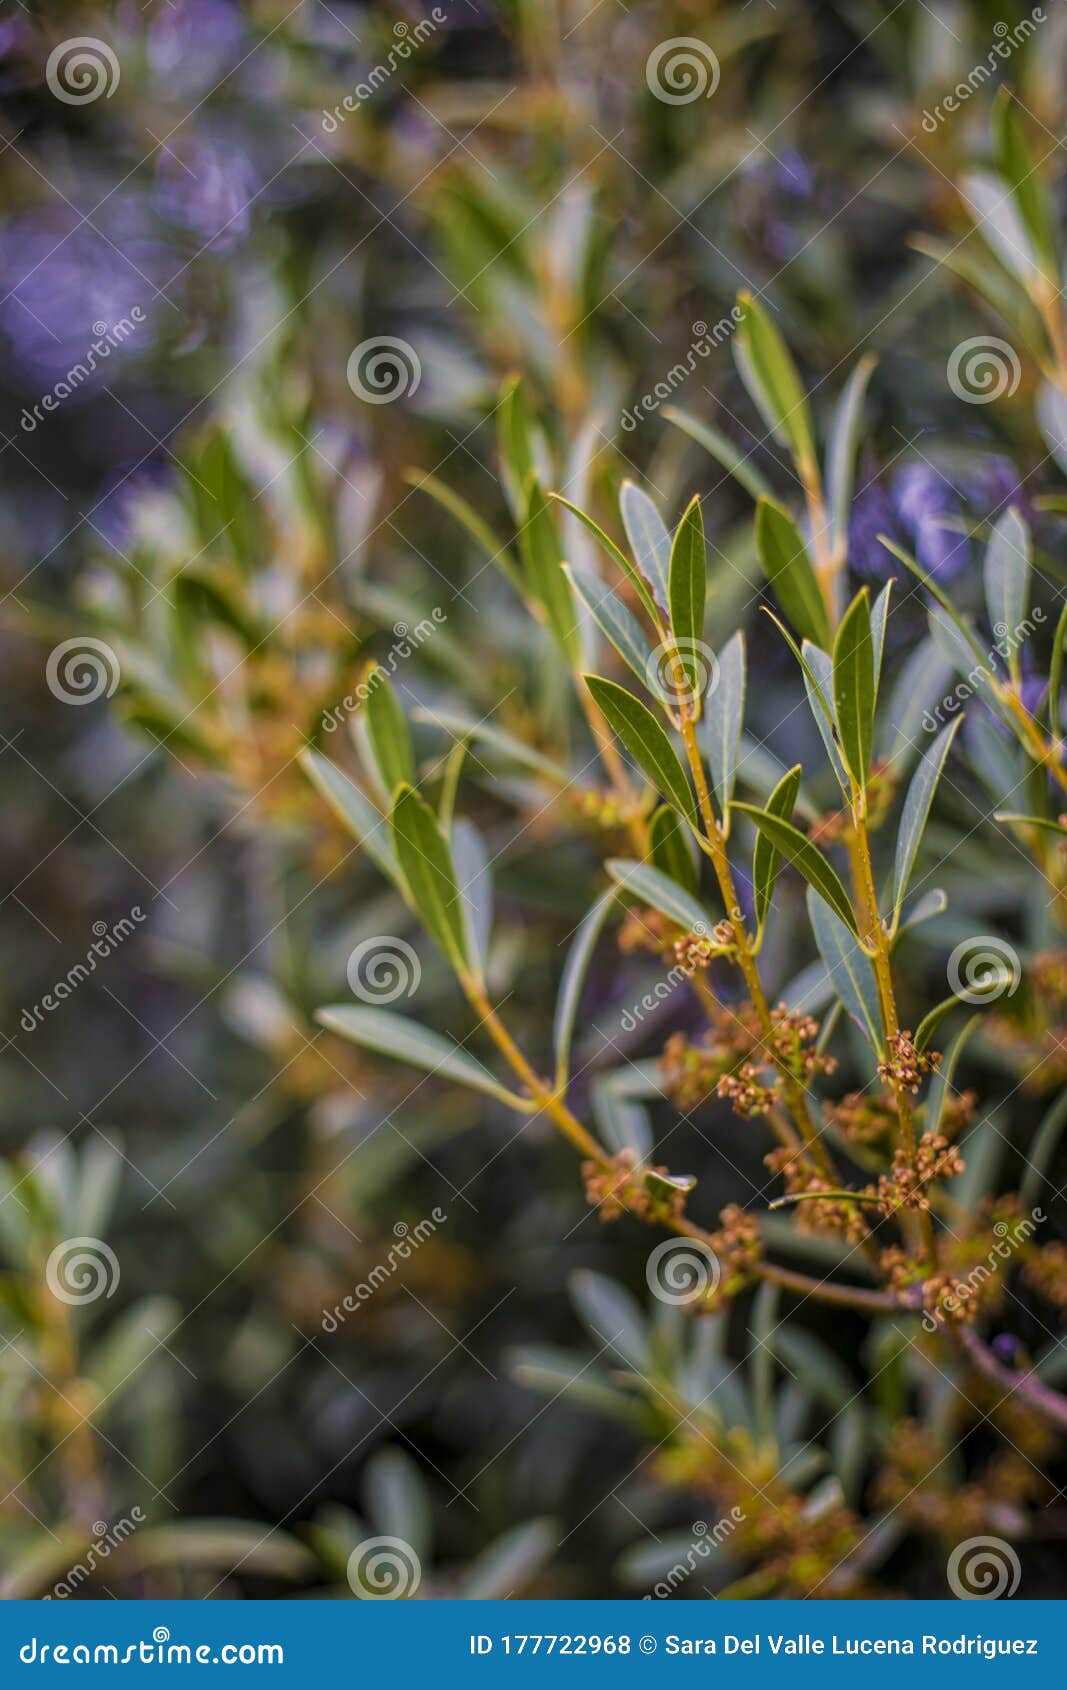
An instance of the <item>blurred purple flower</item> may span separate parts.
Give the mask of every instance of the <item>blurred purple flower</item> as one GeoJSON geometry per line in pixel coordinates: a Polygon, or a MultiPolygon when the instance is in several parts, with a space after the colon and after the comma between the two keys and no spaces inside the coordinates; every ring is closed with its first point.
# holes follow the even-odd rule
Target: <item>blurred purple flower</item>
{"type": "Polygon", "coordinates": [[[153,20],[148,31],[148,61],[158,81],[165,81],[168,92],[185,93],[196,92],[218,83],[236,63],[245,31],[240,13],[230,0],[171,0],[153,20]]]}
{"type": "Polygon", "coordinates": [[[908,464],[898,472],[892,484],[892,498],[899,520],[909,539],[916,559],[928,574],[942,582],[952,581],[966,568],[970,557],[968,537],[945,524],[944,519],[960,515],[960,501],[952,486],[940,472],[925,463],[908,464]]]}
{"type": "Polygon", "coordinates": [[[854,572],[861,577],[873,581],[885,580],[893,571],[894,559],[877,538],[883,533],[900,545],[906,542],[893,503],[887,491],[878,483],[871,483],[861,491],[853,502],[849,526],[849,563],[854,572]]]}
{"type": "Polygon", "coordinates": [[[156,204],[161,214],[172,222],[191,230],[201,243],[217,252],[228,252],[245,240],[251,226],[253,202],[261,180],[247,151],[221,140],[191,138],[160,153],[156,171],[156,204]]]}

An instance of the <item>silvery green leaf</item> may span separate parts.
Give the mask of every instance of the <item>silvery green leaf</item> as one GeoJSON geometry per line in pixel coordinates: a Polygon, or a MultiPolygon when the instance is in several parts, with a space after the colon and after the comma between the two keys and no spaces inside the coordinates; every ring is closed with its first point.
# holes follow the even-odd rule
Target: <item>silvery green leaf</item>
{"type": "Polygon", "coordinates": [[[364,1479],[364,1493],[367,1509],[375,1527],[382,1533],[399,1538],[413,1549],[417,1556],[424,1557],[430,1553],[432,1537],[432,1506],[414,1460],[402,1449],[388,1448],[377,1451],[368,1463],[364,1479]]]}
{"type": "Polygon", "coordinates": [[[807,899],[809,915],[816,944],[833,986],[850,1016],[876,1053],[882,1050],[882,1019],[874,971],[869,957],[863,952],[855,935],[848,930],[834,912],[814,890],[809,888],[807,899]]]}
{"type": "Polygon", "coordinates": [[[687,775],[664,729],[644,704],[624,688],[609,680],[595,675],[587,675],[583,678],[611,728],[649,780],[687,819],[695,827],[697,823],[696,805],[687,775]]]}
{"type": "Polygon", "coordinates": [[[826,464],[827,502],[832,523],[834,544],[839,548],[846,545],[856,457],[866,390],[877,359],[873,354],[862,356],[854,368],[836,405],[829,433],[826,464]]]}
{"type": "Polygon", "coordinates": [[[402,885],[400,869],[392,846],[387,819],[375,808],[356,785],[340,768],[312,749],[305,749],[299,755],[299,761],[312,782],[382,872],[396,885],[402,885]]]}
{"type": "Polygon", "coordinates": [[[947,728],[943,729],[928,749],[922,752],[905,799],[896,842],[891,925],[895,927],[914,866],[933,800],[953,739],[962,719],[958,717],[947,728]]]}
{"type": "Polygon", "coordinates": [[[615,1153],[630,1149],[634,1150],[642,1162],[651,1156],[653,1145],[651,1118],[646,1107],[627,1093],[617,1073],[598,1076],[591,1087],[590,1100],[594,1117],[604,1143],[615,1153]]]}
{"type": "Polygon", "coordinates": [[[895,936],[896,943],[904,933],[917,927],[945,912],[948,907],[948,898],[943,889],[934,888],[917,896],[910,905],[904,906],[895,936]]]}
{"type": "Polygon", "coordinates": [[[871,609],[871,627],[874,658],[874,685],[876,700],[879,690],[890,601],[893,583],[889,581],[878,595],[871,609]]]}
{"type": "Polygon", "coordinates": [[[735,787],[745,703],[746,672],[744,634],[738,630],[718,655],[714,684],[704,702],[704,743],[714,793],[720,814],[726,818],[735,787]]]}
{"type": "Polygon", "coordinates": [[[580,1270],[571,1276],[572,1297],[579,1314],[600,1348],[608,1349],[643,1374],[649,1366],[649,1328],[640,1308],[628,1291],[604,1275],[587,1270],[580,1270]]]}
{"type": "Polygon", "coordinates": [[[805,666],[803,673],[805,691],[829,760],[842,791],[848,796],[850,791],[849,778],[840,752],[833,709],[833,663],[829,655],[810,641],[805,641],[802,650],[805,666]]]}
{"type": "Polygon", "coordinates": [[[1025,1211],[1032,1211],[1039,1198],[1067,1121],[1067,1088],[1065,1088],[1044,1115],[1035,1134],[1026,1149],[1026,1167],[1020,1186],[1021,1207],[1025,1211]]]}
{"type": "Polygon", "coordinates": [[[771,495],[771,488],[759,471],[750,463],[747,455],[719,430],[673,406],[664,406],[662,414],[665,419],[678,427],[700,445],[739,482],[754,500],[771,495]]]}
{"type": "Polygon", "coordinates": [[[477,966],[480,975],[484,977],[488,956],[492,922],[493,900],[492,876],[485,845],[479,830],[465,818],[458,818],[452,823],[451,834],[452,855],[468,942],[468,953],[477,966]]]}
{"type": "Polygon", "coordinates": [[[447,1078],[510,1104],[515,1099],[481,1064],[452,1040],[405,1017],[385,1010],[342,1004],[319,1009],[315,1018],[327,1029],[352,1042],[395,1060],[409,1063],[430,1073],[447,1078]]]}
{"type": "Polygon", "coordinates": [[[761,565],[791,626],[800,638],[825,647],[830,644],[830,628],[825,602],[800,529],[788,511],[774,500],[765,498],[758,501],[756,517],[756,544],[761,565]]]}
{"type": "Polygon", "coordinates": [[[1067,474],[1067,394],[1055,383],[1045,383],[1039,391],[1036,403],[1038,421],[1047,446],[1061,471],[1067,474]]]}
{"type": "Polygon", "coordinates": [[[856,920],[848,894],[836,871],[820,849],[790,823],[766,810],[751,805],[735,803],[734,808],[747,816],[766,834],[777,849],[821,895],[848,928],[858,936],[856,920]]]}
{"type": "Polygon", "coordinates": [[[478,1555],[465,1571],[460,1582],[459,1594],[464,1601],[503,1600],[522,1588],[549,1558],[558,1541],[559,1531],[551,1521],[536,1518],[510,1528],[478,1555]]]}
{"type": "Polygon", "coordinates": [[[697,849],[692,833],[681,821],[676,811],[666,805],[660,805],[653,814],[649,827],[650,864],[693,895],[697,893],[699,883],[697,849]]]}
{"type": "Polygon", "coordinates": [[[647,687],[652,653],[642,629],[625,605],[600,579],[575,565],[564,564],[564,569],[580,599],[584,603],[596,623],[639,680],[647,687]]]}
{"type": "Polygon", "coordinates": [[[669,576],[671,549],[671,538],[662,518],[650,497],[632,481],[623,481],[620,493],[620,512],[636,566],[651,589],[656,601],[664,611],[669,610],[669,576]]]}
{"type": "Polygon", "coordinates": [[[862,588],[842,617],[834,642],[832,674],[835,713],[842,755],[857,787],[862,790],[868,782],[872,747],[875,700],[874,675],[874,656],[868,588],[862,588]]]}
{"type": "Polygon", "coordinates": [[[614,880],[654,908],[659,910],[687,931],[701,935],[710,933],[715,923],[713,918],[690,893],[649,864],[621,859],[609,859],[605,866],[614,880]]]}
{"type": "Polygon", "coordinates": [[[990,621],[997,641],[1008,641],[1009,663],[1013,675],[1019,676],[1022,644],[1021,629],[1027,614],[1031,561],[1030,529],[1013,506],[1002,514],[995,523],[985,552],[984,573],[985,596],[990,621]]]}
{"type": "Polygon", "coordinates": [[[904,661],[882,712],[883,729],[878,742],[880,755],[887,760],[897,776],[902,774],[910,762],[923,727],[933,731],[941,717],[932,715],[929,725],[925,719],[932,710],[938,710],[946,695],[953,673],[953,665],[940,651],[930,637],[924,637],[904,661]]]}
{"type": "Polygon", "coordinates": [[[788,447],[798,467],[810,470],[816,463],[808,401],[793,360],[785,341],[762,304],[746,291],[737,296],[741,320],[733,341],[735,361],[742,378],[765,423],[780,443],[788,447]]]}
{"type": "Polygon", "coordinates": [[[598,938],[618,894],[613,886],[597,900],[583,919],[572,940],[561,978],[557,997],[553,1033],[553,1044],[556,1067],[557,1086],[562,1089],[567,1081],[574,1025],[579,1009],[583,985],[598,938]]]}
{"type": "Polygon", "coordinates": [[[1011,191],[997,176],[984,172],[972,172],[963,176],[960,183],[960,192],[982,236],[1009,270],[1025,284],[1029,284],[1039,276],[1040,268],[1033,244],[1028,234],[1011,191]]]}

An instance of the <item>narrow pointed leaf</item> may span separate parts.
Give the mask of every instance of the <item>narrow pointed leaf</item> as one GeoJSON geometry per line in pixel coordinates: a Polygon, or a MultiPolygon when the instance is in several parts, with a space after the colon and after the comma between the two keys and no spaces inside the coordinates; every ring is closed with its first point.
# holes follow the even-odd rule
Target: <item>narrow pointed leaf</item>
{"type": "Polygon", "coordinates": [[[761,565],[776,594],[785,614],[800,637],[809,639],[824,649],[830,647],[831,639],[827,610],[799,528],[787,511],[773,500],[763,498],[756,508],[756,545],[761,565]]]}
{"type": "Polygon", "coordinates": [[[939,1025],[955,1007],[964,1001],[957,994],[952,994],[929,1010],[919,1023],[913,1040],[916,1051],[921,1054],[928,1046],[939,1025]]]}
{"type": "Polygon", "coordinates": [[[747,455],[719,430],[675,407],[665,405],[662,415],[705,449],[755,500],[772,494],[772,489],[757,468],[750,463],[747,455]]]}
{"type": "Polygon", "coordinates": [[[452,1080],[511,1104],[515,1098],[481,1064],[453,1041],[431,1029],[400,1015],[384,1010],[343,1004],[322,1008],[315,1017],[324,1027],[358,1045],[388,1057],[452,1080]]]}
{"type": "Polygon", "coordinates": [[[1015,676],[1019,675],[1023,640],[1021,630],[1027,614],[1031,560],[1030,532],[1016,509],[1012,506],[997,519],[987,546],[984,564],[984,583],[987,608],[996,641],[1007,642],[1009,668],[1015,676]]]}
{"type": "Polygon", "coordinates": [[[1057,276],[1056,248],[1050,199],[1038,167],[1038,163],[1026,141],[1019,118],[1017,104],[1008,88],[1001,87],[993,104],[992,130],[995,160],[1000,174],[1009,185],[1020,217],[1046,276],[1054,280],[1057,276]]]}
{"type": "Polygon", "coordinates": [[[507,544],[465,499],[432,474],[409,470],[403,479],[416,491],[425,493],[450,514],[466,531],[489,560],[494,563],[509,580],[519,593],[523,594],[523,584],[520,570],[507,544]]]}
{"type": "Polygon", "coordinates": [[[1052,740],[1057,741],[1062,737],[1063,727],[1060,710],[1060,697],[1065,641],[1067,637],[1067,601],[1066,599],[1058,621],[1053,643],[1049,674],[1049,689],[1046,704],[1049,733],[1052,740]]]}
{"type": "Polygon", "coordinates": [[[960,178],[959,190],[980,234],[1011,273],[1026,287],[1030,287],[1041,271],[1035,247],[1010,186],[998,176],[986,171],[972,171],[960,178]]]}
{"type": "Polygon", "coordinates": [[[694,496],[679,524],[672,543],[669,567],[669,603],[671,628],[691,686],[698,690],[705,682],[699,653],[692,653],[692,648],[703,640],[707,582],[707,555],[699,496],[694,496]]]}
{"type": "Polygon", "coordinates": [[[874,682],[874,658],[868,590],[863,588],[843,616],[834,644],[833,663],[833,688],[836,720],[843,758],[857,788],[864,789],[868,781],[873,740],[873,725],[875,705],[874,682]]]}
{"type": "Polygon", "coordinates": [[[575,1022],[580,1006],[582,989],[596,944],[605,922],[618,896],[617,888],[613,886],[598,899],[583,919],[571,943],[560,982],[555,1011],[553,1038],[557,1087],[564,1088],[568,1077],[571,1046],[575,1022]]]}
{"type": "Polygon", "coordinates": [[[696,805],[687,775],[664,729],[646,706],[624,688],[602,677],[587,675],[585,680],[609,724],[648,779],[695,827],[697,823],[696,805]]]}
{"type": "Polygon", "coordinates": [[[846,797],[850,794],[849,778],[842,756],[833,701],[833,663],[828,654],[810,642],[805,641],[802,651],[806,695],[835,776],[846,797]]]}
{"type": "MultiPolygon", "coordinates": [[[[768,835],[761,830],[757,832],[753,855],[753,882],[755,915],[758,930],[762,930],[770,907],[781,861],[780,853],[768,835]]],[[[767,799],[765,806],[767,812],[788,822],[791,820],[800,786],[802,767],[798,764],[784,774],[767,799]]]]}
{"type": "Polygon", "coordinates": [[[746,676],[744,633],[739,630],[729,640],[719,656],[714,686],[704,702],[704,741],[713,790],[721,816],[727,818],[736,780],[745,702],[746,676]]]}
{"type": "Polygon", "coordinates": [[[491,934],[493,899],[491,870],[484,840],[476,827],[464,818],[458,818],[451,825],[452,856],[462,908],[466,939],[466,954],[472,959],[480,976],[484,976],[491,934]]]}
{"type": "Polygon", "coordinates": [[[921,757],[904,802],[896,844],[892,904],[892,925],[896,924],[903,899],[907,889],[935,793],[953,740],[962,718],[958,718],[939,734],[928,752],[921,757]]]}
{"type": "Polygon", "coordinates": [[[879,690],[890,601],[893,583],[891,579],[879,594],[871,610],[871,628],[874,659],[874,684],[876,702],[879,690]]]}
{"type": "Polygon", "coordinates": [[[779,442],[789,449],[798,467],[810,468],[815,462],[815,457],[808,403],[794,363],[783,339],[762,306],[747,292],[737,298],[741,319],[734,343],[736,361],[743,380],[764,421],[779,442]]]}
{"type": "Polygon", "coordinates": [[[809,915],[816,944],[834,989],[849,1015],[875,1051],[880,1053],[882,1048],[882,1023],[876,980],[870,959],[861,948],[854,934],[839,920],[837,915],[814,890],[809,889],[807,897],[809,915]]]}
{"type": "Polygon", "coordinates": [[[637,569],[649,586],[656,601],[665,611],[669,611],[669,573],[671,549],[670,536],[655,505],[649,496],[631,481],[624,481],[620,493],[620,512],[637,569]]]}
{"type": "Polygon", "coordinates": [[[595,521],[577,506],[557,493],[550,493],[549,498],[565,507],[574,516],[582,522],[631,583],[642,605],[654,623],[658,623],[659,613],[646,582],[626,555],[595,521]]]}
{"type": "Polygon", "coordinates": [[[602,631],[636,676],[647,686],[652,653],[641,627],[620,599],[597,577],[575,565],[567,564],[564,569],[577,593],[602,631]]]}
{"type": "Polygon", "coordinates": [[[403,784],[414,785],[416,778],[416,767],[410,732],[395,691],[383,671],[377,668],[370,677],[364,707],[369,738],[374,762],[386,792],[391,796],[397,786],[403,784]]]}
{"type": "Polygon", "coordinates": [[[382,872],[398,886],[401,879],[399,867],[391,842],[387,820],[367,798],[361,790],[340,768],[316,751],[307,748],[300,753],[300,762],[313,784],[382,872]]]}
{"type": "Polygon", "coordinates": [[[758,807],[735,802],[734,809],[748,816],[762,832],[766,833],[784,858],[795,866],[854,935],[858,938],[858,930],[848,895],[839,877],[827,859],[809,839],[784,819],[758,807]]]}
{"type": "Polygon", "coordinates": [[[1023,1211],[1032,1211],[1041,1193],[1041,1188],[1051,1166],[1056,1149],[1067,1121],[1067,1089],[1065,1089],[1046,1112],[1026,1152],[1027,1165],[1020,1187],[1021,1206],[1023,1211]]]}
{"type": "Polygon", "coordinates": [[[540,485],[535,479],[530,484],[519,542],[525,580],[530,594],[540,609],[547,626],[571,663],[580,662],[580,628],[570,585],[563,572],[558,538],[553,520],[540,485]]]}
{"type": "Polygon", "coordinates": [[[661,805],[656,810],[649,825],[650,860],[653,866],[695,896],[698,888],[698,880],[691,835],[680,820],[677,812],[668,805],[661,805]]]}
{"type": "Polygon", "coordinates": [[[467,929],[454,866],[448,845],[432,811],[409,785],[399,789],[390,817],[394,848],[413,906],[437,944],[457,969],[464,971],[469,967],[467,929]]]}
{"type": "Polygon", "coordinates": [[[846,544],[858,445],[862,422],[864,401],[869,380],[877,362],[874,354],[865,354],[856,364],[837,403],[829,433],[826,469],[827,501],[833,528],[834,544],[839,548],[846,544]]]}
{"type": "Polygon", "coordinates": [[[685,930],[702,936],[710,933],[715,924],[712,917],[689,892],[649,864],[623,859],[609,859],[605,865],[608,872],[616,882],[674,921],[685,930]]]}

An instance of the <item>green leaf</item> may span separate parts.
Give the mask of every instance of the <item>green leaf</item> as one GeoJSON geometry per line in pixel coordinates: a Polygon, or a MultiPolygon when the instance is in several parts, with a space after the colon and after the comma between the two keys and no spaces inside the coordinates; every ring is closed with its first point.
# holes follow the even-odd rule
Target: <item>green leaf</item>
{"type": "Polygon", "coordinates": [[[1013,676],[1019,677],[1023,639],[1021,630],[1027,614],[1031,557],[1030,534],[1027,525],[1013,506],[1000,516],[995,524],[985,553],[984,570],[985,597],[991,625],[997,643],[1007,640],[1008,662],[1013,676]]]}
{"type": "Polygon", "coordinates": [[[1054,282],[1057,278],[1056,243],[1049,195],[1039,173],[1038,165],[1024,137],[1015,102],[1008,87],[1001,87],[993,103],[992,126],[994,158],[1001,175],[1009,185],[1022,222],[1032,242],[1046,277],[1054,282]]]}
{"type": "Polygon", "coordinates": [[[646,706],[624,688],[602,677],[586,675],[586,683],[612,729],[651,783],[681,812],[695,829],[698,824],[696,806],[686,773],[664,729],[646,706]]]}
{"type": "Polygon", "coordinates": [[[1026,1170],[1020,1185],[1020,1196],[1022,1209],[1032,1211],[1039,1196],[1067,1120],[1067,1089],[1065,1089],[1046,1112],[1031,1142],[1025,1151],[1026,1170]]]}
{"type": "Polygon", "coordinates": [[[434,1030],[404,1017],[385,1010],[342,1004],[321,1008],[314,1017],[322,1026],[353,1043],[385,1056],[452,1080],[513,1106],[520,1101],[494,1078],[480,1063],[457,1044],[434,1030]]]}
{"type": "Polygon", "coordinates": [[[754,500],[771,495],[772,490],[766,480],[748,460],[748,456],[716,428],[693,417],[673,406],[664,406],[662,413],[664,418],[679,428],[705,449],[724,468],[732,475],[754,500]]]}
{"type": "Polygon", "coordinates": [[[660,615],[646,583],[631,561],[597,523],[577,506],[556,493],[550,493],[549,498],[563,506],[583,523],[633,586],[643,607],[653,622],[659,627],[660,615]]]}
{"type": "Polygon", "coordinates": [[[831,520],[835,547],[843,550],[847,544],[848,528],[856,459],[865,395],[871,375],[877,363],[876,355],[866,354],[856,364],[837,403],[829,432],[826,468],[827,502],[831,520]]]}
{"type": "Polygon", "coordinates": [[[437,944],[459,972],[466,973],[470,967],[466,923],[450,849],[433,812],[410,786],[400,786],[394,801],[390,821],[395,853],[413,906],[437,944]]]}
{"type": "Polygon", "coordinates": [[[549,1559],[559,1540],[559,1528],[548,1519],[535,1519],[512,1526],[478,1554],[466,1568],[460,1581],[458,1595],[465,1601],[502,1600],[521,1590],[549,1559]]]}
{"type": "Polygon", "coordinates": [[[462,908],[467,953],[474,963],[479,977],[484,977],[490,942],[493,904],[491,871],[485,844],[477,828],[468,820],[459,817],[450,826],[452,855],[462,908]]]}
{"type": "Polygon", "coordinates": [[[620,490],[620,512],[637,569],[649,586],[656,601],[665,611],[669,611],[669,576],[671,549],[670,536],[655,505],[649,496],[632,482],[626,479],[620,490]]]}
{"type": "Polygon", "coordinates": [[[1001,317],[1037,361],[1043,360],[1047,351],[1047,340],[1040,315],[1015,277],[1007,273],[985,248],[974,243],[961,246],[957,241],[949,245],[922,235],[913,239],[911,244],[978,292],[1001,317]]]}
{"type": "Polygon", "coordinates": [[[405,473],[404,480],[416,491],[425,493],[455,518],[489,560],[495,564],[523,597],[524,591],[522,576],[507,544],[465,499],[432,474],[413,470],[405,473]]]}
{"type": "Polygon", "coordinates": [[[874,659],[868,589],[862,588],[843,617],[835,639],[833,657],[833,685],[835,713],[842,754],[857,788],[864,790],[868,781],[873,741],[873,725],[875,706],[874,675],[874,659]]]}
{"type": "Polygon", "coordinates": [[[618,884],[670,918],[686,931],[702,936],[709,935],[715,924],[712,917],[689,892],[650,864],[624,859],[609,859],[605,865],[607,871],[618,884]]]}
{"type": "Polygon", "coordinates": [[[409,728],[394,689],[382,670],[376,667],[368,681],[364,707],[370,743],[375,765],[385,791],[391,796],[397,786],[403,784],[414,785],[416,778],[415,758],[409,728]]]}
{"type": "Polygon", "coordinates": [[[831,638],[826,606],[799,528],[787,511],[773,500],[761,498],[756,511],[756,545],[762,568],[773,587],[784,612],[798,634],[824,649],[829,647],[831,638]]]}
{"type": "Polygon", "coordinates": [[[808,910],[816,945],[834,990],[852,1019],[876,1053],[882,1054],[882,1020],[876,981],[870,959],[861,948],[856,938],[841,921],[836,914],[814,890],[810,889],[807,896],[808,910]]]}
{"type": "Polygon", "coordinates": [[[1046,702],[1049,737],[1056,743],[1063,735],[1063,726],[1060,715],[1060,698],[1065,642],[1067,638],[1067,600],[1065,600],[1056,628],[1050,661],[1048,698],[1046,702]]]}
{"type": "MultiPolygon", "coordinates": [[[[754,901],[757,930],[762,931],[770,906],[781,862],[780,854],[767,834],[758,830],[753,855],[753,881],[754,901]]],[[[802,768],[799,763],[783,775],[767,799],[765,806],[767,812],[788,822],[791,820],[801,782],[802,768]]]]}
{"type": "Polygon", "coordinates": [[[553,1033],[557,1089],[563,1090],[567,1082],[574,1025],[579,1009],[583,985],[596,944],[607,917],[618,897],[616,887],[611,887],[594,904],[583,919],[571,944],[560,981],[556,1004],[553,1033]]]}
{"type": "Polygon", "coordinates": [[[913,1040],[916,1051],[921,1054],[928,1046],[939,1025],[955,1007],[964,1001],[956,994],[952,994],[929,1010],[919,1023],[913,1040]]]}
{"type": "Polygon", "coordinates": [[[413,711],[413,720],[430,724],[456,736],[466,738],[495,750],[508,760],[530,769],[558,786],[571,787],[573,778],[563,766],[552,761],[532,747],[491,723],[454,710],[420,708],[413,711]]]}
{"type": "Polygon", "coordinates": [[[539,483],[535,478],[530,484],[519,541],[524,573],[530,594],[542,612],[544,621],[570,663],[577,664],[580,660],[580,629],[569,583],[563,572],[558,538],[553,520],[539,483]]]}
{"type": "Polygon", "coordinates": [[[923,754],[908,789],[902,812],[896,844],[892,901],[892,927],[896,926],[939,780],[956,732],[962,720],[958,717],[950,725],[939,733],[928,754],[923,754]]]}
{"type": "Polygon", "coordinates": [[[529,484],[537,469],[535,450],[535,420],[520,378],[515,376],[505,386],[497,412],[498,438],[505,489],[513,514],[521,521],[526,507],[529,484]]]}
{"type": "Polygon", "coordinates": [[[399,866],[390,841],[387,821],[349,777],[339,768],[315,750],[306,748],[299,753],[299,761],[313,784],[383,873],[396,885],[402,883],[399,866]]]}
{"type": "Polygon", "coordinates": [[[653,814],[649,827],[649,845],[651,865],[695,896],[698,886],[698,877],[691,844],[691,836],[682,824],[676,811],[667,805],[660,805],[653,814]]]}
{"type": "Polygon", "coordinates": [[[1028,289],[1040,275],[1040,266],[1035,248],[1011,189],[999,177],[988,172],[974,171],[964,175],[959,182],[960,192],[980,234],[1007,268],[1028,289]]]}
{"type": "Polygon", "coordinates": [[[749,817],[761,831],[767,834],[771,842],[786,860],[792,863],[852,933],[858,938],[858,930],[848,895],[838,875],[829,862],[807,837],[781,817],[752,805],[735,802],[733,808],[749,817]]]}
{"type": "Polygon", "coordinates": [[[620,599],[596,576],[576,565],[564,564],[564,569],[577,593],[588,608],[595,622],[637,677],[647,688],[652,653],[641,627],[620,599]]]}
{"type": "Polygon", "coordinates": [[[994,819],[999,823],[1035,827],[1067,836],[1067,828],[1060,821],[1048,818],[1011,812],[995,812],[994,819]]]}
{"type": "Polygon", "coordinates": [[[778,441],[789,449],[798,468],[810,472],[816,462],[807,399],[792,359],[783,339],[762,307],[746,292],[738,296],[740,324],[734,339],[735,358],[743,381],[766,424],[778,441]]]}
{"type": "Polygon", "coordinates": [[[882,717],[882,727],[879,737],[880,754],[885,757],[898,777],[904,772],[921,737],[921,730],[931,705],[937,706],[944,696],[952,675],[952,667],[928,635],[920,641],[905,660],[890,691],[882,717]]]}
{"type": "Polygon", "coordinates": [[[1067,396],[1055,383],[1045,383],[1039,391],[1036,404],[1036,413],[1045,442],[1061,470],[1067,473],[1067,396]]]}
{"type": "Polygon", "coordinates": [[[874,685],[876,702],[879,691],[890,600],[893,584],[891,579],[880,592],[871,610],[871,630],[874,660],[874,685]]]}
{"type": "Polygon", "coordinates": [[[669,589],[670,623],[681,661],[694,692],[699,693],[707,678],[702,672],[700,652],[692,649],[702,643],[706,602],[707,574],[707,556],[699,495],[694,495],[680,522],[673,540],[669,565],[669,589]]]}
{"type": "Polygon", "coordinates": [[[603,1142],[615,1153],[632,1148],[643,1162],[651,1155],[654,1143],[649,1110],[634,1098],[628,1089],[632,1079],[628,1068],[596,1076],[590,1089],[590,1100],[595,1121],[603,1142]]]}
{"type": "Polygon", "coordinates": [[[571,1276],[572,1296],[579,1314],[596,1340],[598,1348],[607,1347],[628,1364],[637,1368],[644,1376],[649,1366],[649,1329],[641,1309],[629,1292],[604,1275],[588,1270],[580,1270],[571,1276]]]}
{"type": "Polygon", "coordinates": [[[947,618],[982,668],[988,672],[988,662],[980,644],[969,626],[956,610],[951,601],[936,581],[926,573],[914,558],[885,535],[878,535],[882,544],[908,568],[937,601],[947,618]]]}
{"type": "Polygon", "coordinates": [[[849,777],[842,757],[833,699],[833,662],[829,655],[809,641],[805,641],[801,652],[806,695],[835,776],[846,797],[851,796],[849,777]]]}
{"type": "Polygon", "coordinates": [[[739,630],[729,640],[718,658],[715,684],[705,700],[704,741],[713,788],[720,813],[726,821],[735,786],[745,703],[746,673],[744,635],[739,630]]]}

